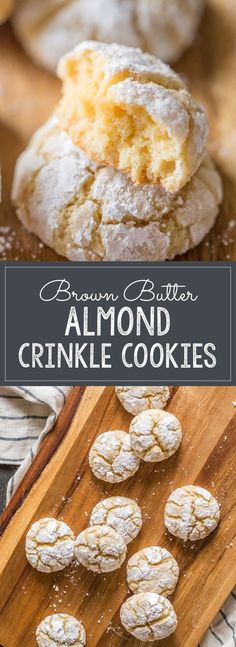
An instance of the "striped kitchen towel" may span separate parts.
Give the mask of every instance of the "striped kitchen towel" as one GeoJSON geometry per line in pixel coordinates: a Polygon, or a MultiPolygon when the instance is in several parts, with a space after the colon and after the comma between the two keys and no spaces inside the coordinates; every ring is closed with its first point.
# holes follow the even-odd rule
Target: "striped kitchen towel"
{"type": "MultiPolygon", "coordinates": [[[[70,390],[70,387],[57,387],[0,387],[0,463],[19,466],[16,472],[9,482],[7,498],[9,500],[38,450],[45,436],[53,426],[70,390]]],[[[236,588],[227,600],[224,606],[220,611],[203,639],[199,647],[236,647],[236,588]]]]}
{"type": "Polygon", "coordinates": [[[228,598],[224,606],[217,615],[214,621],[205,636],[201,643],[200,647],[236,647],[236,587],[228,598]]]}
{"type": "Polygon", "coordinates": [[[59,413],[62,408],[71,389],[70,387],[57,387],[53,386],[45,387],[0,387],[0,464],[9,465],[15,465],[19,467],[16,472],[9,482],[7,492],[7,502],[11,498],[17,486],[30,465],[40,446],[44,438],[54,425],[59,413]]]}

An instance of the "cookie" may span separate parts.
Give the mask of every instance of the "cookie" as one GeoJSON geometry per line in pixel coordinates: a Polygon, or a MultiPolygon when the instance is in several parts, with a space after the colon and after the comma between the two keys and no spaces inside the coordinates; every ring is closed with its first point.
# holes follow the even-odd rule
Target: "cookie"
{"type": "Polygon", "coordinates": [[[127,173],[135,184],[150,182],[159,184],[167,191],[173,193],[183,188],[197,170],[205,155],[208,135],[208,122],[204,110],[191,96],[179,76],[160,60],[138,49],[89,41],[81,44],[59,61],[58,74],[63,81],[62,96],[57,112],[61,126],[72,138],[75,144],[81,147],[91,159],[127,173]]]}
{"type": "Polygon", "coordinates": [[[31,566],[37,570],[45,573],[49,573],[62,570],[69,565],[74,557],[74,552],[75,538],[71,529],[63,522],[59,520],[51,518],[43,518],[32,525],[27,534],[25,545],[26,557],[31,566]]]}
{"type": "Polygon", "coordinates": [[[166,504],[164,518],[165,525],[169,532],[175,536],[185,541],[189,540],[194,541],[206,538],[211,533],[216,529],[220,519],[220,508],[217,501],[210,492],[203,488],[197,486],[189,485],[174,490],[169,497],[166,504]]]}
{"type": "Polygon", "coordinates": [[[117,386],[115,390],[117,396],[125,410],[134,415],[136,415],[145,410],[150,409],[163,409],[168,401],[170,395],[169,388],[166,386],[117,386]]]}
{"type": "Polygon", "coordinates": [[[64,2],[60,0],[21,0],[15,13],[13,23],[16,34],[27,52],[37,63],[54,72],[59,58],[72,48],[85,39],[94,39],[110,43],[114,42],[135,47],[140,47],[151,52],[166,62],[174,62],[179,58],[185,49],[191,45],[195,37],[203,12],[204,0],[156,0],[68,0],[64,2]]]}
{"type": "Polygon", "coordinates": [[[53,615],[46,617],[37,628],[36,633],[36,639],[38,647],[68,647],[69,645],[72,647],[85,647],[86,643],[86,633],[82,623],[72,616],[65,614],[53,614],[53,615]]]}
{"type": "Polygon", "coordinates": [[[78,562],[88,569],[94,572],[103,573],[110,572],[120,568],[126,557],[127,547],[123,538],[111,527],[107,525],[95,525],[85,530],[78,535],[75,544],[75,555],[78,562]]]}
{"type": "Polygon", "coordinates": [[[92,472],[99,479],[111,483],[117,483],[125,481],[136,473],[140,466],[140,458],[135,454],[131,445],[130,435],[124,431],[118,430],[110,431],[100,434],[96,439],[89,453],[89,462],[92,472]]]}
{"type": "Polygon", "coordinates": [[[132,421],[130,427],[130,433],[131,445],[136,455],[141,459],[147,462],[158,462],[166,459],[173,455],[179,448],[182,438],[181,426],[179,420],[171,413],[156,409],[151,409],[138,414],[132,421]]]}
{"type": "Polygon", "coordinates": [[[90,161],[86,155],[77,147],[73,145],[71,139],[59,129],[57,118],[53,117],[41,128],[36,132],[25,151],[21,154],[16,164],[12,192],[12,198],[18,216],[24,225],[58,253],[72,261],[162,261],[173,258],[198,244],[212,227],[217,216],[222,198],[222,184],[219,176],[208,156],[202,163],[199,169],[188,184],[178,194],[170,194],[157,185],[143,185],[135,186],[126,175],[111,168],[102,167],[90,161]]]}
{"type": "Polygon", "coordinates": [[[153,592],[145,592],[136,594],[127,599],[123,604],[120,611],[121,622],[127,632],[140,641],[152,642],[166,638],[174,632],[177,626],[177,619],[172,605],[168,599],[153,592]]]}
{"type": "Polygon", "coordinates": [[[139,593],[147,591],[152,591],[167,597],[173,594],[177,584],[179,576],[179,568],[177,563],[172,554],[167,550],[158,546],[151,546],[142,549],[133,555],[129,560],[127,566],[127,582],[130,589],[133,593],[139,593]]]}
{"type": "Polygon", "coordinates": [[[126,497],[118,496],[113,496],[99,502],[93,509],[90,520],[90,526],[106,524],[110,526],[121,535],[125,542],[127,544],[136,538],[142,527],[142,518],[140,508],[136,502],[126,497]]]}

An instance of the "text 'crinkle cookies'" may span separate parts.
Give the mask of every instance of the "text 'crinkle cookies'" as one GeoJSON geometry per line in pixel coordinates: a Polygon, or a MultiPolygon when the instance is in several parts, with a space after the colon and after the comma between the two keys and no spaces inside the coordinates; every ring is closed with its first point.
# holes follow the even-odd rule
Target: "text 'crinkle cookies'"
{"type": "Polygon", "coordinates": [[[81,44],[59,61],[58,73],[63,82],[62,97],[57,113],[62,127],[68,132],[75,144],[79,146],[93,159],[127,173],[135,183],[159,183],[166,191],[175,192],[183,188],[197,170],[205,155],[208,132],[208,124],[205,112],[191,96],[179,76],[158,59],[138,49],[89,41],[81,44]]]}
{"type": "Polygon", "coordinates": [[[136,415],[145,410],[157,408],[158,409],[163,409],[168,401],[170,394],[168,386],[117,386],[115,388],[115,392],[123,407],[131,414],[136,415]]]}
{"type": "Polygon", "coordinates": [[[86,633],[82,623],[72,616],[65,614],[55,614],[45,618],[36,629],[36,640],[39,647],[85,647],[86,643],[86,633]]]}
{"type": "Polygon", "coordinates": [[[27,559],[33,568],[42,572],[49,573],[62,570],[71,562],[74,557],[75,538],[71,529],[63,522],[59,520],[51,518],[44,518],[33,524],[27,533],[25,547],[27,559]]]}
{"type": "Polygon", "coordinates": [[[138,414],[132,421],[130,427],[130,433],[131,445],[136,455],[141,459],[148,462],[158,462],[166,459],[173,455],[179,448],[182,438],[181,426],[179,420],[171,413],[156,409],[151,409],[138,414]]]}
{"type": "Polygon", "coordinates": [[[222,196],[222,186],[220,177],[209,158],[205,158],[197,172],[186,186],[180,192],[173,194],[168,193],[158,185],[143,185],[135,186],[125,174],[110,168],[100,166],[90,160],[59,127],[57,119],[53,117],[41,128],[36,132],[27,148],[20,156],[16,165],[12,193],[12,197],[18,216],[24,225],[58,253],[72,261],[162,261],[173,258],[198,244],[212,227],[217,216],[222,196]]]}
{"type": "Polygon", "coordinates": [[[142,549],[133,555],[129,560],[127,566],[127,580],[130,590],[134,593],[139,593],[147,591],[152,591],[167,597],[173,593],[177,584],[179,576],[179,568],[177,563],[172,554],[164,548],[157,546],[151,546],[142,549]]]}
{"type": "Polygon", "coordinates": [[[166,527],[171,534],[184,540],[196,541],[204,538],[214,531],[218,524],[220,519],[220,508],[218,502],[209,491],[201,487],[190,485],[176,489],[172,492],[167,501],[165,508],[164,522],[166,527]]]}
{"type": "Polygon", "coordinates": [[[14,0],[0,0],[0,25],[8,19],[11,14],[12,13],[14,0]]]}
{"type": "Polygon", "coordinates": [[[168,599],[154,592],[145,592],[133,595],[124,602],[121,608],[120,615],[122,624],[127,632],[139,640],[143,641],[152,642],[166,638],[174,632],[177,626],[177,620],[175,612],[172,605],[168,599]]]}
{"type": "Polygon", "coordinates": [[[127,544],[136,538],[142,527],[142,518],[140,508],[136,502],[126,497],[118,496],[113,496],[99,502],[92,511],[90,522],[90,526],[105,524],[112,527],[115,531],[119,533],[127,544]]]}
{"type": "Polygon", "coordinates": [[[125,559],[127,550],[127,546],[121,535],[116,532],[113,528],[107,525],[96,525],[86,529],[78,535],[75,545],[75,555],[79,563],[88,569],[94,572],[103,573],[110,572],[120,568],[125,559]]]}
{"type": "Polygon", "coordinates": [[[119,483],[131,477],[136,473],[140,466],[140,459],[134,452],[131,443],[130,434],[127,433],[121,430],[116,430],[114,431],[110,431],[100,434],[96,439],[89,453],[89,464],[94,475],[99,479],[111,483],[119,483]]]}
{"type": "Polygon", "coordinates": [[[204,0],[133,0],[64,0],[21,0],[16,10],[13,23],[15,31],[25,49],[38,64],[55,71],[59,58],[86,38],[110,43],[115,42],[148,50],[166,62],[172,62],[177,60],[185,49],[192,44],[200,22],[203,10],[204,0]]]}

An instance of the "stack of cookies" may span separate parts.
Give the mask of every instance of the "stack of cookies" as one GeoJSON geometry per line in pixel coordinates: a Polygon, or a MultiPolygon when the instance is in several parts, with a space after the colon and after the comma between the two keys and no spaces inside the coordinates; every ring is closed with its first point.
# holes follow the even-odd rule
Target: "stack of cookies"
{"type": "Polygon", "coordinates": [[[62,97],[55,114],[33,137],[28,147],[17,162],[13,187],[13,200],[19,217],[24,224],[57,252],[73,261],[161,261],[173,258],[198,244],[214,224],[222,197],[221,180],[207,153],[208,124],[205,112],[191,96],[179,76],[157,58],[140,50],[114,44],[110,45],[89,41],[81,44],[60,60],[58,73],[63,82],[62,97]]]}

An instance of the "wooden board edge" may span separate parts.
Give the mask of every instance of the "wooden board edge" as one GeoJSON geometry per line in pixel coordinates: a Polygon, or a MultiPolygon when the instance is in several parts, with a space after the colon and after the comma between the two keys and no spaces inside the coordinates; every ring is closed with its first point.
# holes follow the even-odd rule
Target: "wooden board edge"
{"type": "Polygon", "coordinates": [[[22,505],[34,484],[35,484],[45,468],[52,458],[66,435],[85,391],[85,387],[74,387],[67,399],[65,404],[62,409],[53,428],[43,441],[41,446],[38,452],[16,490],[13,496],[0,517],[0,538],[5,530],[17,511],[22,505]]]}
{"type": "Polygon", "coordinates": [[[22,525],[26,528],[34,516],[36,511],[42,500],[46,496],[46,492],[43,486],[43,479],[45,474],[47,477],[47,491],[60,470],[62,458],[69,454],[74,443],[74,438],[83,431],[84,426],[92,413],[95,406],[98,406],[100,401],[105,395],[107,389],[107,397],[109,397],[109,387],[92,387],[86,387],[86,397],[81,397],[80,406],[75,407],[75,412],[69,427],[61,442],[57,447],[52,457],[47,463],[28,493],[24,500],[24,506],[20,505],[7,524],[0,540],[1,556],[0,573],[0,577],[14,551],[17,547],[22,531],[22,525]]]}

